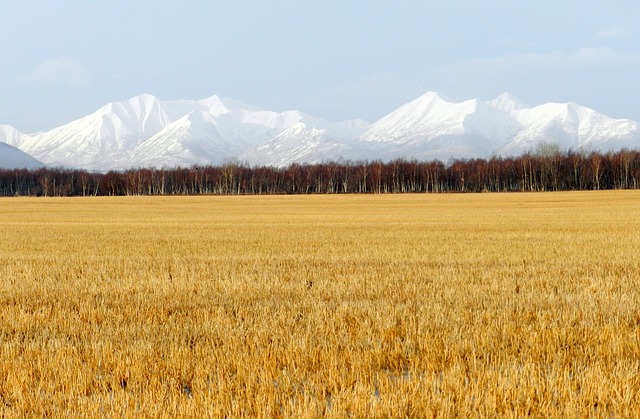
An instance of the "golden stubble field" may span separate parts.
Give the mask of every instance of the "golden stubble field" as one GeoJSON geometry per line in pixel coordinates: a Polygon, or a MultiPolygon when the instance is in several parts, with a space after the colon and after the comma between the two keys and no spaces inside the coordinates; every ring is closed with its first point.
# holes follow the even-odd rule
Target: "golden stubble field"
{"type": "Polygon", "coordinates": [[[0,199],[0,416],[93,417],[321,417],[487,417],[638,417],[640,394],[640,192],[606,192],[453,195],[411,195],[0,199]]]}

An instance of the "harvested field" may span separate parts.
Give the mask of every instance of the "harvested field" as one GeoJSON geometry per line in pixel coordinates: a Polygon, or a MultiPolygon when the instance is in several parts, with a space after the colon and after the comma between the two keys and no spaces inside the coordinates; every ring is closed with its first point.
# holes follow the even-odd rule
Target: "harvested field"
{"type": "Polygon", "coordinates": [[[0,416],[95,417],[127,416],[182,417],[250,416],[255,417],[445,417],[457,416],[549,417],[637,417],[640,397],[640,191],[597,191],[556,193],[187,197],[55,198],[13,198],[0,200],[0,416]]]}

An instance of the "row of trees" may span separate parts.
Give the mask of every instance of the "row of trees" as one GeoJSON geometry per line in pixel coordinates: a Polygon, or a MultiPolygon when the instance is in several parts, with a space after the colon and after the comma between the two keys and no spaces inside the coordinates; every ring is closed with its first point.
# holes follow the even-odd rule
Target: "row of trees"
{"type": "Polygon", "coordinates": [[[91,196],[183,194],[299,194],[322,193],[388,193],[542,191],[606,189],[636,189],[640,187],[640,152],[628,150],[606,153],[562,152],[554,147],[540,147],[537,151],[516,157],[502,158],[455,160],[445,163],[438,161],[423,161],[399,159],[388,162],[376,161],[333,161],[310,165],[293,164],[285,168],[253,167],[237,162],[229,162],[220,166],[195,166],[190,168],[160,169],[145,168],[104,173],[47,168],[34,171],[22,170],[0,170],[0,196],[91,196]]]}

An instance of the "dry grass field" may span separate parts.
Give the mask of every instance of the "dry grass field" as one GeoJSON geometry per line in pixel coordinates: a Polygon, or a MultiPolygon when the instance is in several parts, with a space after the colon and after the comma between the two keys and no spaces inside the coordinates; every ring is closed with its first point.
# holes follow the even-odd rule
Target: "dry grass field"
{"type": "Polygon", "coordinates": [[[443,417],[640,417],[640,192],[625,191],[604,192],[452,195],[409,195],[0,199],[0,417],[443,417]]]}

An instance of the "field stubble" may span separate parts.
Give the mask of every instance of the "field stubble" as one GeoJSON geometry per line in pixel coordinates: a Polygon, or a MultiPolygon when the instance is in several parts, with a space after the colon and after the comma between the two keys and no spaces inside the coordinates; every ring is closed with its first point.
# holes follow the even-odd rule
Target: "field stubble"
{"type": "Polygon", "coordinates": [[[220,416],[299,417],[508,416],[637,416],[640,385],[640,196],[639,192],[610,192],[468,195],[418,195],[5,199],[0,202],[0,416],[107,416],[214,417],[220,416]]]}

